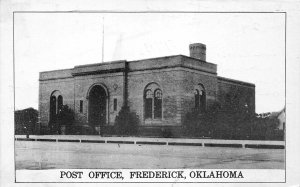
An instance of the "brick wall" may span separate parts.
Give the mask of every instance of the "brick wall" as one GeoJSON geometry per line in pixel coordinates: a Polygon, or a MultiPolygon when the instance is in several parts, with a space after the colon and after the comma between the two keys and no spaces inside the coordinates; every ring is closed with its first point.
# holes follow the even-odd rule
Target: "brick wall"
{"type": "Polygon", "coordinates": [[[83,124],[87,125],[88,119],[88,95],[89,91],[92,87],[96,85],[100,85],[105,88],[108,93],[108,104],[107,109],[108,107],[107,120],[108,124],[112,125],[114,123],[115,117],[121,108],[123,101],[123,78],[122,73],[110,73],[112,74],[93,75],[81,76],[75,77],[74,84],[75,82],[75,105],[76,121],[78,125],[83,124]],[[114,111],[113,104],[113,99],[117,99],[117,111],[114,111]],[[80,100],[84,101],[83,102],[83,111],[84,112],[80,113],[80,100]]]}
{"type": "MultiPolygon", "coordinates": [[[[242,105],[247,102],[251,111],[255,112],[255,85],[225,78],[218,77],[216,72],[218,67],[215,64],[203,62],[192,58],[179,55],[175,56],[158,58],[129,62],[128,87],[128,100],[130,108],[138,114],[142,127],[161,126],[180,126],[184,119],[185,115],[195,107],[194,91],[196,86],[200,84],[204,87],[206,94],[206,108],[208,108],[217,101],[224,104],[226,95],[237,91],[241,93],[237,99],[242,105]],[[157,83],[162,91],[162,120],[144,120],[144,91],[146,86],[153,82],[157,83]]],[[[77,125],[88,125],[88,94],[90,89],[95,85],[100,85],[104,87],[108,95],[107,116],[108,125],[113,125],[116,117],[123,104],[123,99],[124,67],[125,61],[116,61],[118,62],[78,66],[72,69],[60,70],[40,73],[40,77],[39,108],[42,125],[47,125],[49,120],[50,96],[53,91],[58,90],[62,93],[64,103],[74,110],[77,125]],[[117,99],[117,110],[115,111],[113,105],[114,99],[117,99]],[[80,113],[80,101],[83,101],[83,111],[80,113]]]]}
{"type": "Polygon", "coordinates": [[[129,75],[128,89],[129,93],[129,105],[133,111],[137,113],[143,125],[179,125],[180,121],[177,117],[177,113],[178,105],[177,99],[180,95],[180,85],[181,81],[180,80],[179,71],[175,69],[165,69],[161,70],[154,70],[130,72],[129,75]],[[162,123],[158,121],[153,120],[148,121],[147,120],[145,124],[144,115],[144,103],[143,96],[146,86],[154,82],[161,86],[160,87],[162,91],[162,123]]]}
{"type": "Polygon", "coordinates": [[[40,81],[39,86],[39,111],[41,124],[45,126],[48,125],[50,114],[50,97],[52,93],[56,90],[60,91],[63,97],[63,103],[68,105],[71,109],[74,109],[74,80],[71,78],[67,78],[65,79],[61,79],[44,81],[40,81]]]}
{"type": "Polygon", "coordinates": [[[223,107],[227,99],[233,97],[236,101],[240,107],[244,107],[247,102],[247,106],[250,112],[255,113],[255,85],[253,84],[243,82],[225,78],[218,77],[218,100],[223,107]]]}
{"type": "Polygon", "coordinates": [[[191,111],[195,106],[195,99],[194,92],[195,88],[198,84],[202,84],[204,87],[206,95],[206,108],[210,107],[216,100],[218,83],[217,82],[217,76],[213,74],[210,74],[192,70],[184,69],[181,74],[182,78],[181,81],[182,89],[181,87],[182,92],[181,101],[181,120],[183,121],[186,114],[186,113],[191,111]]]}

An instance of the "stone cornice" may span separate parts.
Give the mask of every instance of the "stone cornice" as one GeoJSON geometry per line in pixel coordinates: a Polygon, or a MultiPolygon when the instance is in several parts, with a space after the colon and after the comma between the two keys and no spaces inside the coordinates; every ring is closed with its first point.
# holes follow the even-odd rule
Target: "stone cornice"
{"type": "MultiPolygon", "coordinates": [[[[128,61],[129,66],[129,72],[145,71],[152,70],[171,69],[180,67],[202,72],[208,73],[213,75],[217,75],[217,66],[214,64],[206,62],[196,59],[182,55],[173,55],[175,56],[170,56],[148,59],[141,60],[135,61],[128,61]]],[[[68,78],[79,76],[93,75],[102,74],[116,73],[125,71],[125,64],[127,61],[123,60],[121,61],[117,61],[101,63],[76,66],[72,69],[61,70],[45,72],[40,72],[40,81],[47,80],[52,80],[68,78]]]]}

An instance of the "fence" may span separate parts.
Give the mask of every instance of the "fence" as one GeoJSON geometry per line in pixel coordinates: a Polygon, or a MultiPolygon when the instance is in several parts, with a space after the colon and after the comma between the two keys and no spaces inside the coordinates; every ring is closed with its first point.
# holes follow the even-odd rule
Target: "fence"
{"type": "Polygon", "coordinates": [[[273,141],[251,140],[232,140],[210,139],[190,139],[168,138],[154,138],[132,137],[102,137],[98,136],[66,135],[43,135],[45,136],[32,135],[28,138],[23,135],[15,135],[15,141],[37,141],[48,142],[67,142],[90,143],[95,143],[118,144],[127,144],[150,145],[156,145],[179,146],[189,146],[212,147],[217,147],[240,148],[250,148],[273,149],[285,149],[285,141],[273,141]]]}

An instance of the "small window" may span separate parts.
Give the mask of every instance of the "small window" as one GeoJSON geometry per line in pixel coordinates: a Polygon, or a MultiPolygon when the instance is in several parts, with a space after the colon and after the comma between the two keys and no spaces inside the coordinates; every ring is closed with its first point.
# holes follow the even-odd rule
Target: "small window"
{"type": "Polygon", "coordinates": [[[84,112],[83,111],[83,100],[80,100],[80,113],[84,112]]]}
{"type": "Polygon", "coordinates": [[[114,99],[114,101],[113,106],[115,107],[113,107],[115,112],[116,110],[117,112],[117,99],[114,99]]]}
{"type": "Polygon", "coordinates": [[[206,108],[206,96],[204,87],[199,85],[197,89],[194,90],[194,92],[195,108],[199,110],[200,112],[204,112],[206,108]]]}

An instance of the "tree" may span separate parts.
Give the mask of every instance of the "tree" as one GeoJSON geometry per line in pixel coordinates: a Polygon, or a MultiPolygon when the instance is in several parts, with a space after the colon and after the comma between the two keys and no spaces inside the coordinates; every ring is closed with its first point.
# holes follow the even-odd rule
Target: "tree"
{"type": "Polygon", "coordinates": [[[217,120],[216,115],[217,115],[219,111],[219,107],[220,107],[218,103],[215,103],[214,105],[210,107],[207,111],[202,111],[198,109],[194,109],[190,112],[187,113],[184,119],[183,125],[185,129],[185,132],[187,136],[204,137],[210,137],[212,132],[213,131],[217,120]]]}
{"type": "Polygon", "coordinates": [[[136,135],[138,131],[139,122],[139,118],[136,114],[136,113],[130,111],[130,108],[127,106],[123,106],[116,117],[115,122],[116,133],[119,135],[136,135]]]}
{"type": "Polygon", "coordinates": [[[226,104],[222,106],[217,102],[212,105],[208,110],[204,112],[200,112],[200,111],[196,109],[189,113],[187,113],[184,123],[185,128],[187,133],[191,136],[202,137],[208,137],[224,139],[248,139],[251,125],[255,120],[255,114],[250,113],[245,107],[238,106],[238,103],[232,100],[226,104]]]}
{"type": "Polygon", "coordinates": [[[278,119],[276,118],[270,118],[268,117],[264,118],[256,117],[249,125],[251,129],[250,130],[250,138],[252,139],[271,140],[275,139],[279,140],[283,140],[283,135],[282,133],[282,137],[276,137],[276,128],[278,125],[278,119]]]}
{"type": "Polygon", "coordinates": [[[73,110],[66,105],[63,105],[61,109],[62,110],[59,110],[57,117],[58,124],[56,128],[56,129],[59,133],[59,134],[63,133],[63,134],[66,132],[62,132],[62,128],[63,129],[68,131],[73,124],[74,122],[74,114],[73,110]]]}
{"type": "Polygon", "coordinates": [[[247,106],[243,106],[237,99],[231,99],[234,97],[230,96],[227,100],[223,106],[220,106],[217,102],[212,106],[205,112],[200,112],[197,110],[187,113],[184,121],[184,125],[186,132],[189,136],[202,137],[208,137],[222,139],[243,139],[272,140],[274,139],[279,140],[283,140],[283,134],[279,134],[275,131],[278,124],[278,118],[260,118],[256,117],[255,113],[249,112],[247,106]]]}
{"type": "Polygon", "coordinates": [[[15,134],[28,134],[26,133],[33,134],[37,132],[35,132],[36,128],[36,125],[38,121],[38,112],[36,109],[32,108],[26,108],[28,109],[18,110],[14,112],[15,118],[15,134]]]}

